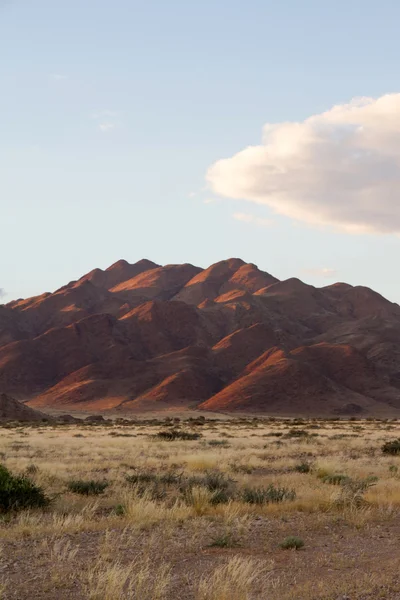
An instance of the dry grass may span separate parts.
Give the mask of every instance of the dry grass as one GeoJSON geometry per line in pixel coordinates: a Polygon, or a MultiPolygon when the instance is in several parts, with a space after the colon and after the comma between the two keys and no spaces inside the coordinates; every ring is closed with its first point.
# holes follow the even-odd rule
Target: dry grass
{"type": "Polygon", "coordinates": [[[164,564],[155,568],[150,566],[149,562],[137,563],[126,565],[116,562],[110,564],[106,561],[100,560],[93,567],[89,569],[85,576],[84,593],[87,600],[123,600],[131,598],[137,598],[141,600],[161,600],[165,598],[165,594],[169,584],[170,576],[169,566],[164,564]]]}
{"type": "Polygon", "coordinates": [[[254,581],[260,574],[262,570],[262,566],[259,562],[252,559],[238,557],[234,557],[225,564],[216,568],[211,574],[203,577],[199,582],[196,597],[197,600],[250,600],[252,593],[251,587],[254,581]]]}
{"type": "Polygon", "coordinates": [[[199,440],[162,441],[153,436],[166,425],[143,423],[131,426],[103,426],[23,427],[3,429],[0,439],[1,461],[14,473],[27,473],[54,500],[47,510],[21,512],[4,518],[0,526],[0,537],[3,549],[0,558],[0,599],[83,599],[200,600],[244,600],[265,597],[302,600],[333,598],[346,593],[353,599],[378,597],[393,600],[397,597],[397,572],[392,563],[400,530],[400,458],[381,454],[382,443],[400,436],[398,422],[362,421],[308,421],[300,422],[235,419],[210,421],[200,427],[189,422],[178,425],[184,430],[203,434],[199,440]],[[271,485],[296,491],[296,499],[264,504],[247,504],[243,498],[243,488],[265,488],[271,485]],[[343,502],[343,487],[330,483],[338,474],[357,481],[373,478],[373,483],[354,501],[343,502]],[[101,495],[90,497],[69,492],[68,483],[71,479],[105,481],[109,484],[101,495]],[[304,551],[284,553],[278,545],[291,534],[305,539],[304,551]],[[229,496],[219,501],[219,491],[206,479],[211,471],[228,482],[229,496]],[[225,547],[210,548],[213,539],[228,540],[225,547]],[[299,463],[309,465],[309,472],[298,472],[299,463]],[[357,571],[357,590],[350,574],[352,569],[357,571]],[[383,588],[379,596],[371,596],[377,586],[383,588]],[[378,570],[379,555],[387,567],[378,570]],[[128,476],[136,475],[136,484],[128,483],[128,476]],[[295,430],[306,431],[304,435],[292,435],[295,430]]]}

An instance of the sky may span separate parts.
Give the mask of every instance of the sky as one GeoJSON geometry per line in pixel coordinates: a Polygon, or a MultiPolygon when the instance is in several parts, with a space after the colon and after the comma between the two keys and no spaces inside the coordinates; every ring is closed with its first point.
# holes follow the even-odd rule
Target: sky
{"type": "Polygon", "coordinates": [[[396,0],[339,0],[279,0],[168,0],[0,0],[0,303],[53,290],[97,267],[105,268],[122,257],[132,263],[144,257],[161,264],[189,262],[204,267],[228,257],[239,257],[282,279],[297,277],[317,287],[339,281],[369,286],[396,302],[400,302],[400,284],[397,276],[400,245],[400,94],[398,29],[400,5],[396,0]]]}

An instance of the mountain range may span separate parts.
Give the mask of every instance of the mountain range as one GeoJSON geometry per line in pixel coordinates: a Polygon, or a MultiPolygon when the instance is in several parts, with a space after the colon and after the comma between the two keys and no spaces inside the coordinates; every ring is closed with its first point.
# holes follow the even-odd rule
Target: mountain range
{"type": "Polygon", "coordinates": [[[296,278],[280,281],[274,276],[234,257],[203,269],[190,264],[159,265],[144,259],[132,265],[122,259],[105,270],[97,269],[51,293],[0,305],[0,391],[36,408],[131,411],[196,409],[222,412],[239,411],[256,414],[324,416],[359,415],[396,416],[400,410],[400,306],[387,300],[369,288],[341,283],[318,288],[306,284],[296,278]]]}

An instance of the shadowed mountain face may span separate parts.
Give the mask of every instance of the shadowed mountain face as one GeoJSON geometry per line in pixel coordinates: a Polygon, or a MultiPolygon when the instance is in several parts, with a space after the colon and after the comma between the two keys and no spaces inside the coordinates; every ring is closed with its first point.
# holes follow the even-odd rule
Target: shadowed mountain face
{"type": "Polygon", "coordinates": [[[96,269],[54,292],[0,306],[0,391],[36,407],[88,409],[155,410],[194,409],[290,415],[332,415],[373,414],[381,417],[400,414],[400,307],[367,288],[340,283],[317,289],[294,278],[282,281],[237,258],[219,262],[204,270],[189,264],[160,266],[145,259],[133,264],[121,260],[105,270],[96,269]]]}

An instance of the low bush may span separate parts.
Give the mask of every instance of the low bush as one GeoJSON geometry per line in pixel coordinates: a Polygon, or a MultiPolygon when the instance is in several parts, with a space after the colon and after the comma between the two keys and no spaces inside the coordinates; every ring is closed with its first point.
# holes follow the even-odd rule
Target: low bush
{"type": "Polygon", "coordinates": [[[237,540],[234,537],[231,532],[226,532],[222,534],[213,538],[208,547],[229,548],[236,547],[239,545],[237,540]]]}
{"type": "Polygon", "coordinates": [[[325,483],[333,485],[341,485],[347,482],[350,478],[347,476],[343,474],[328,474],[321,478],[323,483],[325,483]]]}
{"type": "Polygon", "coordinates": [[[340,508],[344,508],[348,507],[353,508],[361,508],[368,504],[364,497],[365,492],[376,483],[377,479],[376,477],[369,477],[365,479],[356,479],[346,478],[346,480],[341,483],[341,489],[339,494],[335,500],[335,504],[340,508]]]}
{"type": "Polygon", "coordinates": [[[309,463],[305,461],[301,462],[294,466],[293,470],[296,472],[303,473],[310,473],[312,469],[312,465],[309,463]]]}
{"type": "Polygon", "coordinates": [[[226,440],[220,440],[212,439],[207,442],[208,445],[214,447],[229,447],[229,442],[226,440]]]}
{"type": "Polygon", "coordinates": [[[38,486],[25,475],[20,476],[11,474],[9,470],[0,464],[0,512],[7,512],[15,510],[19,510],[33,508],[41,508],[45,507],[50,503],[50,499],[46,496],[42,488],[38,486]]]}
{"type": "Polygon", "coordinates": [[[385,454],[396,455],[400,455],[400,439],[396,439],[385,443],[382,447],[382,452],[385,454]]]}
{"type": "Polygon", "coordinates": [[[281,549],[291,549],[298,550],[304,547],[304,541],[300,538],[296,536],[289,536],[284,539],[280,545],[281,549]]]}
{"type": "Polygon", "coordinates": [[[197,440],[201,438],[202,434],[198,433],[194,433],[173,429],[171,430],[163,430],[158,432],[155,436],[157,438],[165,441],[188,440],[197,440]]]}
{"type": "Polygon", "coordinates": [[[184,497],[190,496],[190,492],[194,487],[199,488],[204,488],[211,494],[210,499],[210,504],[217,504],[226,503],[235,496],[236,491],[235,486],[235,482],[223,473],[218,471],[207,471],[204,476],[196,476],[190,477],[181,481],[181,491],[184,497]]]}
{"type": "Polygon", "coordinates": [[[127,475],[125,478],[128,483],[133,485],[140,484],[144,484],[148,483],[168,485],[175,485],[180,484],[181,476],[173,472],[167,472],[162,474],[158,474],[151,471],[143,471],[127,475]]]}
{"type": "Polygon", "coordinates": [[[67,483],[68,490],[74,493],[88,496],[91,495],[98,495],[102,494],[109,485],[108,481],[87,480],[89,481],[81,480],[72,480],[67,483]]]}
{"type": "Polygon", "coordinates": [[[295,490],[283,487],[279,488],[271,484],[266,488],[246,488],[243,490],[242,497],[243,501],[250,504],[260,504],[277,503],[285,501],[292,501],[296,498],[296,494],[295,490]]]}
{"type": "MultiPolygon", "coordinates": [[[[284,437],[289,438],[302,438],[310,436],[309,432],[303,429],[290,429],[285,435],[284,433],[284,437]]],[[[313,434],[311,435],[315,436],[318,434],[313,434]]]]}

